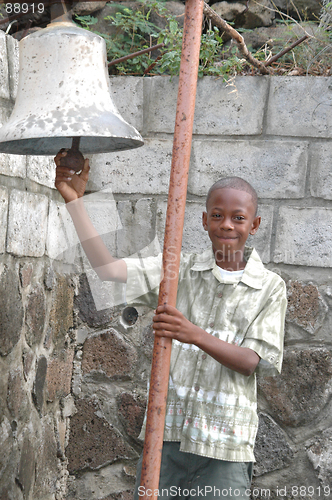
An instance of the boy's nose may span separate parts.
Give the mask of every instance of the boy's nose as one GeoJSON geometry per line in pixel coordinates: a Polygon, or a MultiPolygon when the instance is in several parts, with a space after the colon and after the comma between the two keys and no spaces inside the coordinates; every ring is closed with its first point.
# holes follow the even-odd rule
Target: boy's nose
{"type": "Polygon", "coordinates": [[[231,220],[226,218],[224,218],[221,224],[221,228],[225,230],[232,230],[234,229],[234,225],[233,225],[231,220]]]}

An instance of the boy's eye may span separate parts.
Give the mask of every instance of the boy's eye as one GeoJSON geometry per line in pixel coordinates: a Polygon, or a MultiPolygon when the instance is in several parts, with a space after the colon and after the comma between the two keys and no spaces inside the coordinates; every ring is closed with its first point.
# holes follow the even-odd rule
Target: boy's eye
{"type": "Polygon", "coordinates": [[[242,216],[236,216],[235,219],[238,220],[244,220],[244,217],[242,216]]]}

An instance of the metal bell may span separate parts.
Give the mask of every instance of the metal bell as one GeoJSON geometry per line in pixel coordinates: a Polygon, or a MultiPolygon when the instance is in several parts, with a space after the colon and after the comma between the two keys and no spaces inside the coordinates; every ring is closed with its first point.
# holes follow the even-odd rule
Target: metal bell
{"type": "Polygon", "coordinates": [[[0,130],[0,152],[27,155],[54,155],[62,148],[70,148],[74,137],[80,137],[80,151],[84,154],[102,153],[139,147],[143,145],[143,139],[136,129],[127,123],[120,115],[111,99],[107,63],[105,41],[100,36],[78,27],[71,22],[52,23],[46,28],[30,35],[20,41],[20,67],[17,97],[14,108],[9,120],[0,130]]]}

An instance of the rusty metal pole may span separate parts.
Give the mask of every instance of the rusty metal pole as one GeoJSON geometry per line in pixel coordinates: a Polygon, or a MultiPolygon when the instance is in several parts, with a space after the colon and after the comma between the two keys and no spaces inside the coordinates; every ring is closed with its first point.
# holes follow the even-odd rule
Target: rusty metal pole
{"type": "MultiPolygon", "coordinates": [[[[180,258],[189,168],[197,81],[204,0],[186,0],[185,14],[176,117],[167,210],[163,256],[163,277],[160,287],[158,305],[166,303],[175,307],[176,301],[180,258]]],[[[156,498],[155,491],[158,488],[162,448],[171,351],[171,339],[156,337],[154,345],[150,383],[149,399],[140,488],[140,498],[148,500],[156,498]]]]}

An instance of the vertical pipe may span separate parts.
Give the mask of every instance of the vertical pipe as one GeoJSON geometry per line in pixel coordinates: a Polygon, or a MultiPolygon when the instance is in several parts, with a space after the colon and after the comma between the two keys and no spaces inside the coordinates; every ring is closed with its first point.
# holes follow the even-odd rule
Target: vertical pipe
{"type": "MultiPolygon", "coordinates": [[[[163,256],[163,278],[160,285],[159,298],[159,304],[176,305],[176,300],[186,198],[195,104],[204,0],[186,0],[185,13],[176,116],[174,134],[172,160],[168,199],[163,256]]],[[[144,445],[140,493],[140,497],[146,499],[156,498],[154,491],[158,489],[162,448],[171,351],[171,339],[163,337],[155,337],[150,383],[149,399],[145,440],[144,445]],[[152,494],[147,495],[147,490],[152,490],[152,494]]]]}

